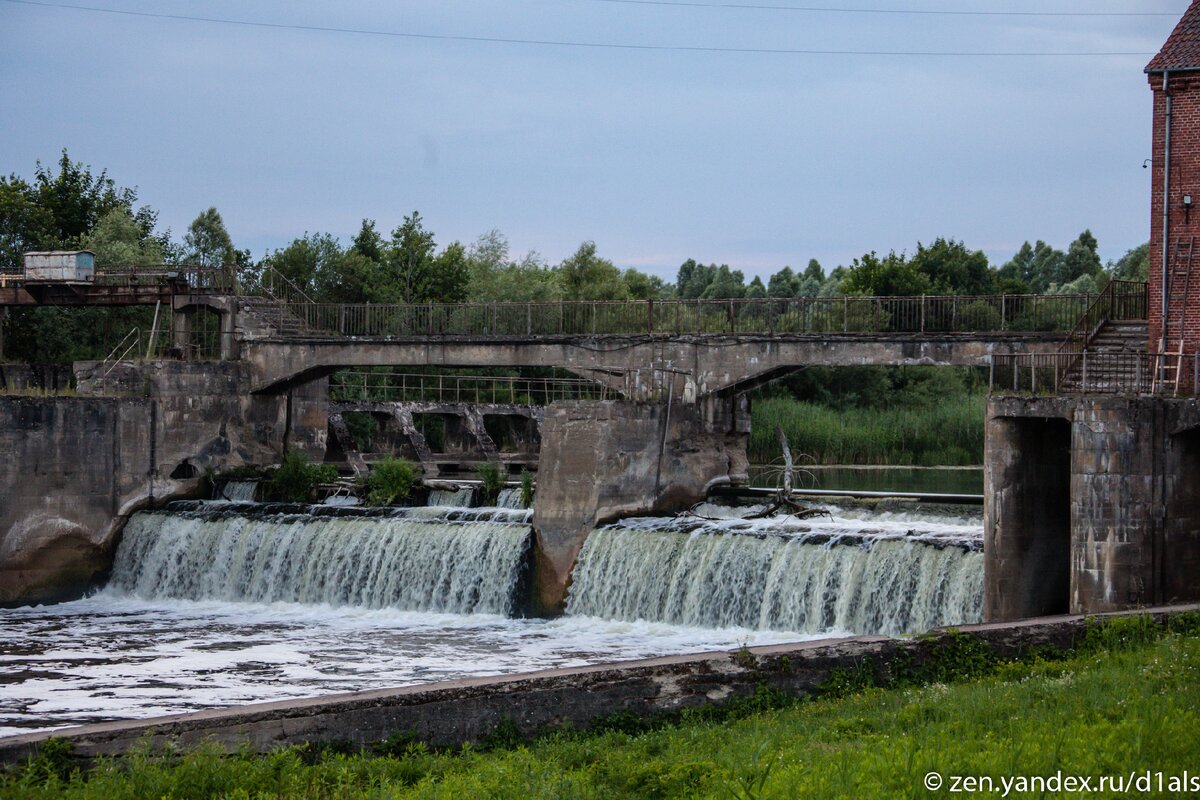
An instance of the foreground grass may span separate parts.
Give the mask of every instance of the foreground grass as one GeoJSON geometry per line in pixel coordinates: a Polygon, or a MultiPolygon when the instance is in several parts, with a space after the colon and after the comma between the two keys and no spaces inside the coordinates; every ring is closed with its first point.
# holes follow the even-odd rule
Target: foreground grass
{"type": "Polygon", "coordinates": [[[818,464],[949,466],[977,465],[983,463],[984,409],[986,398],[982,395],[961,394],[946,397],[942,402],[926,407],[897,407],[882,409],[854,408],[841,411],[817,404],[786,398],[768,398],[755,401],[752,407],[752,424],[749,452],[752,463],[773,463],[780,455],[776,429],[782,425],[794,453],[802,453],[813,458],[818,464]]]}
{"type": "Polygon", "coordinates": [[[956,675],[985,675],[961,682],[904,686],[887,690],[865,687],[848,674],[834,690],[843,696],[743,712],[721,722],[694,717],[647,731],[552,735],[527,745],[502,744],[492,749],[433,754],[418,744],[394,744],[374,754],[340,754],[329,749],[290,749],[264,757],[196,752],[173,761],[142,755],[120,762],[105,761],[84,774],[54,750],[0,780],[0,797],[59,798],[275,798],[463,798],[660,798],[929,797],[923,781],[931,770],[943,775],[1048,776],[1057,773],[1097,777],[1149,770],[1181,775],[1200,768],[1200,623],[1193,617],[1171,634],[1133,620],[1100,630],[1073,656],[1003,664],[970,647],[958,651],[941,674],[952,681],[956,675]]]}

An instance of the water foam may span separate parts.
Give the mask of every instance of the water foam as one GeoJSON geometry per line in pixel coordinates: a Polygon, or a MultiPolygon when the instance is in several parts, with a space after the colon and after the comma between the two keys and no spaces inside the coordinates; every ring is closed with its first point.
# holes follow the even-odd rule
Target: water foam
{"type": "Polygon", "coordinates": [[[902,513],[889,517],[840,516],[840,509],[830,508],[832,519],[745,520],[732,513],[719,520],[646,518],[628,520],[593,531],[581,552],[572,577],[567,613],[627,620],[655,620],[680,625],[888,635],[923,631],[937,626],[978,622],[982,615],[982,560],[980,526],[971,520],[902,513]]]}
{"type": "Polygon", "coordinates": [[[411,509],[380,515],[339,514],[344,509],[314,508],[312,514],[254,513],[244,506],[195,510],[136,513],[127,525],[115,559],[110,588],[144,598],[307,603],[444,612],[511,614],[530,539],[526,512],[465,509],[449,516],[430,509],[411,509]]]}

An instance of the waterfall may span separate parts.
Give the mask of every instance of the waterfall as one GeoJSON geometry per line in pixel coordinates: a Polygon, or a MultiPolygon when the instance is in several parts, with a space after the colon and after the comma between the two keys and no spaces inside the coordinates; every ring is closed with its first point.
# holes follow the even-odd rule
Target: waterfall
{"type": "Polygon", "coordinates": [[[474,490],[468,486],[456,490],[436,489],[430,491],[427,506],[452,507],[470,507],[474,496],[474,490]]]}
{"type": "Polygon", "coordinates": [[[499,492],[496,505],[501,508],[512,509],[519,509],[524,508],[521,498],[521,490],[518,488],[504,488],[499,492]]]}
{"type": "Polygon", "coordinates": [[[592,532],[574,567],[567,613],[625,620],[640,619],[711,628],[735,626],[756,629],[891,635],[920,632],[937,626],[978,622],[982,615],[982,556],[976,524],[905,518],[856,519],[852,515],[827,522],[642,520],[629,520],[592,532]]]}
{"type": "Polygon", "coordinates": [[[236,502],[254,502],[258,484],[258,480],[248,480],[244,481],[236,480],[231,480],[224,483],[220,490],[220,499],[223,499],[236,502]]]}
{"type": "Polygon", "coordinates": [[[272,513],[271,506],[256,514],[193,503],[177,503],[167,512],[139,512],[130,519],[117,551],[110,586],[114,590],[147,598],[207,599],[233,601],[314,603],[437,612],[511,614],[530,539],[528,513],[462,510],[447,514],[428,509],[403,509],[357,514],[344,509],[313,507],[310,513],[272,513]]]}

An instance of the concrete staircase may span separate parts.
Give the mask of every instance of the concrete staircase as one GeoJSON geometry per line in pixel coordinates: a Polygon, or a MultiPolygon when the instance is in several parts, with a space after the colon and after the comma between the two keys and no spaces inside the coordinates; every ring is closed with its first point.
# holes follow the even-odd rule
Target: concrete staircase
{"type": "Polygon", "coordinates": [[[286,306],[277,300],[269,297],[251,296],[243,296],[238,299],[239,321],[243,334],[251,338],[275,338],[304,337],[312,335],[316,332],[301,319],[288,311],[286,306]]]}
{"type": "Polygon", "coordinates": [[[1152,376],[1148,374],[1144,357],[1147,351],[1148,327],[1146,321],[1106,321],[1088,340],[1083,353],[1067,369],[1060,383],[1060,391],[1067,393],[1078,392],[1114,392],[1140,390],[1142,385],[1148,386],[1152,376]]]}

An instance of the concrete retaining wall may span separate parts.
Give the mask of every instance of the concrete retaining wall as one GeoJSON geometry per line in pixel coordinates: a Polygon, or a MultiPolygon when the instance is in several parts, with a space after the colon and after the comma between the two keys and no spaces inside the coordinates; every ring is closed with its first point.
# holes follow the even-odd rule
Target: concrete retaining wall
{"type": "MultiPolygon", "coordinates": [[[[484,739],[502,725],[513,724],[523,736],[567,726],[579,729],[620,711],[643,715],[668,713],[751,695],[764,686],[798,696],[816,693],[839,669],[869,670],[882,678],[900,656],[906,669],[918,668],[933,657],[940,645],[938,636],[907,640],[859,637],[578,668],[554,670],[502,678],[487,678],[208,711],[141,721],[102,724],[0,739],[0,763],[13,763],[34,754],[39,744],[54,736],[68,740],[79,758],[119,755],[145,745],[157,750],[188,748],[208,741],[231,749],[245,746],[259,752],[316,741],[342,741],[364,746],[400,734],[437,746],[456,746],[484,739]]],[[[1076,644],[1087,630],[1087,617],[1042,618],[1013,624],[964,626],[960,632],[985,642],[998,656],[1013,656],[1047,646],[1066,648],[1076,644]]],[[[1162,621],[1167,615],[1197,610],[1200,605],[1146,611],[1162,621]]]]}
{"type": "MultiPolygon", "coordinates": [[[[139,508],[196,491],[206,470],[220,471],[244,464],[274,463],[286,444],[319,459],[324,453],[327,426],[324,381],[296,389],[287,396],[252,396],[245,392],[245,368],[237,363],[158,362],[123,366],[111,376],[106,391],[120,397],[0,397],[0,531],[0,606],[77,598],[109,570],[118,533],[128,515],[139,508]]],[[[78,382],[84,396],[90,389],[85,366],[78,382]]]]}

